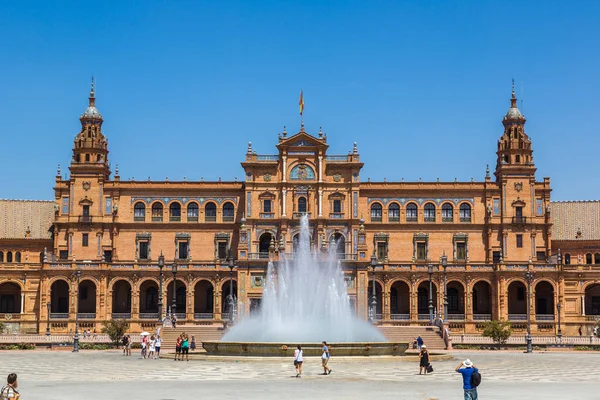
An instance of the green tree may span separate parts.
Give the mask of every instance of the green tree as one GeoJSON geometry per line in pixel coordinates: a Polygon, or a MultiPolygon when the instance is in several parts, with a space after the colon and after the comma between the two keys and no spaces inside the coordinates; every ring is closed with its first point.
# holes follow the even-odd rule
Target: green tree
{"type": "Polygon", "coordinates": [[[498,346],[505,344],[512,333],[512,329],[509,321],[499,320],[494,320],[485,323],[483,332],[482,336],[486,337],[490,337],[498,346]]]}
{"type": "Polygon", "coordinates": [[[129,327],[128,322],[124,319],[118,319],[116,320],[111,320],[103,322],[102,332],[108,335],[115,345],[118,346],[120,341],[122,337],[126,332],[129,327]]]}

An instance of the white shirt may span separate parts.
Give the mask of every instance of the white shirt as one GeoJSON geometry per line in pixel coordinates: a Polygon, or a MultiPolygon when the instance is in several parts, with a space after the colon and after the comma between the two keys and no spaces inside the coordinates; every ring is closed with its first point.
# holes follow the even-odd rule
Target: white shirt
{"type": "Polygon", "coordinates": [[[302,350],[300,350],[296,349],[294,355],[294,360],[299,362],[303,362],[302,355],[302,350]]]}
{"type": "Polygon", "coordinates": [[[161,345],[162,339],[158,338],[157,337],[155,344],[156,347],[161,347],[161,345]]]}

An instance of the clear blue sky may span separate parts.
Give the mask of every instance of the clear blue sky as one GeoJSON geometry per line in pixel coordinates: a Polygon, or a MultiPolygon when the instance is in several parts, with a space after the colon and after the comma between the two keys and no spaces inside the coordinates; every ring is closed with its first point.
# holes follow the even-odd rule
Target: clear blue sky
{"type": "Polygon", "coordinates": [[[600,2],[516,1],[334,1],[193,1],[10,1],[0,2],[0,159],[2,198],[51,199],[57,163],[67,170],[74,138],[80,129],[79,117],[86,107],[91,75],[97,78],[97,107],[103,115],[113,169],[118,163],[122,179],[210,179],[244,177],[240,164],[250,140],[258,153],[274,155],[278,132],[287,124],[289,134],[299,131],[298,94],[304,89],[306,130],[315,135],[322,125],[333,154],[345,154],[356,141],[365,164],[361,180],[422,180],[484,179],[486,163],[495,168],[496,141],[502,132],[501,120],[509,106],[511,77],[516,79],[518,99],[528,120],[526,130],[532,139],[538,179],[551,176],[554,200],[600,199],[598,159],[600,116],[600,23],[600,2]]]}

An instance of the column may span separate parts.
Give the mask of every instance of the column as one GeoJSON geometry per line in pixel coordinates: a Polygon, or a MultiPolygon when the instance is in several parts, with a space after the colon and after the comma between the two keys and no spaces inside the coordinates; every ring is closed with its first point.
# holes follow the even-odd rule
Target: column
{"type": "Polygon", "coordinates": [[[282,156],[282,182],[287,182],[287,156],[283,155],[285,156],[282,156]]]}
{"type": "Polygon", "coordinates": [[[417,290],[414,283],[412,283],[410,287],[410,291],[409,295],[410,299],[410,321],[414,321],[418,320],[418,311],[417,309],[418,305],[417,290]]]}
{"type": "Polygon", "coordinates": [[[473,310],[472,291],[472,287],[470,282],[466,284],[465,301],[465,320],[468,321],[473,321],[473,310]]]}
{"type": "Polygon", "coordinates": [[[319,155],[318,158],[319,177],[319,182],[320,184],[323,180],[322,179],[322,162],[323,156],[319,155]]]}
{"type": "Polygon", "coordinates": [[[282,217],[286,217],[286,207],[287,195],[287,191],[286,189],[282,189],[282,217]]]}
{"type": "Polygon", "coordinates": [[[382,320],[390,320],[391,316],[390,291],[392,290],[388,287],[387,287],[383,296],[384,298],[384,302],[382,312],[383,310],[382,320]]]}
{"type": "Polygon", "coordinates": [[[194,300],[195,292],[191,282],[189,280],[188,287],[192,287],[192,289],[191,290],[187,290],[187,294],[186,315],[186,319],[189,321],[194,321],[194,300]]]}
{"type": "Polygon", "coordinates": [[[217,320],[221,320],[222,316],[221,315],[221,303],[220,305],[221,290],[218,289],[218,285],[219,284],[215,285],[215,290],[213,291],[214,295],[213,308],[213,319],[217,320]]]}
{"type": "Polygon", "coordinates": [[[25,295],[22,291],[21,296],[21,305],[20,314],[24,314],[24,307],[25,299],[25,295]]]}
{"type": "Polygon", "coordinates": [[[318,203],[318,216],[321,217],[322,215],[322,199],[323,191],[321,190],[319,190],[318,196],[319,194],[318,203]]]}

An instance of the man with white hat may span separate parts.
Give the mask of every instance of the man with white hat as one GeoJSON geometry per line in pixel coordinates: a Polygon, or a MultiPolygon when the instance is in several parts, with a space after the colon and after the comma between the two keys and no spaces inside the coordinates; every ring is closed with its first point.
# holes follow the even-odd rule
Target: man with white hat
{"type": "Polygon", "coordinates": [[[472,377],[474,373],[478,373],[478,369],[474,365],[469,359],[467,359],[456,367],[456,372],[461,373],[463,379],[464,399],[467,400],[478,400],[477,389],[472,383],[472,377]]]}

